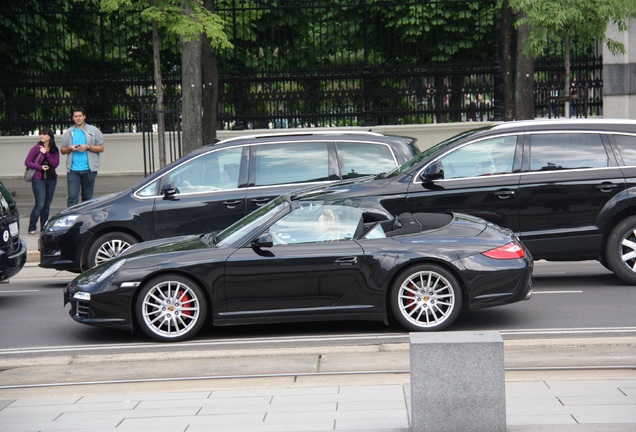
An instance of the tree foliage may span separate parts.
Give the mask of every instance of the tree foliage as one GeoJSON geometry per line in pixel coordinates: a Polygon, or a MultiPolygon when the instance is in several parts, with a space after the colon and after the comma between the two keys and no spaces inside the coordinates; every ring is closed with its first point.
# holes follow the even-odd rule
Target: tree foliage
{"type": "Polygon", "coordinates": [[[518,21],[517,25],[529,24],[531,28],[531,32],[525,45],[525,49],[534,56],[542,55],[546,47],[546,41],[550,40],[563,42],[566,38],[576,37],[580,42],[592,42],[596,40],[604,42],[613,54],[624,53],[626,49],[621,42],[610,39],[606,33],[608,24],[615,23],[620,31],[627,31],[629,19],[636,18],[636,1],[616,0],[508,0],[512,9],[523,10],[525,15],[518,21]]]}

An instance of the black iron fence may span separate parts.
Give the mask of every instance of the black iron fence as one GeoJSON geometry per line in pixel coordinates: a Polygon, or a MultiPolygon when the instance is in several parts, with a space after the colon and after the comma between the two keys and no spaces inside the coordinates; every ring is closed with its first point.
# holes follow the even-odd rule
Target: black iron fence
{"type": "MultiPolygon", "coordinates": [[[[471,105],[479,93],[484,96],[486,117],[500,117],[502,108],[499,15],[493,0],[424,1],[336,0],[256,0],[249,2],[218,0],[216,12],[226,20],[226,30],[235,49],[217,53],[219,72],[219,129],[394,125],[466,121],[475,112],[471,105]]],[[[15,6],[0,9],[0,26],[5,44],[0,43],[0,53],[5,59],[0,65],[0,135],[33,134],[39,127],[48,126],[60,130],[69,125],[71,106],[82,105],[87,109],[89,121],[106,132],[140,132],[149,130],[149,115],[155,108],[151,30],[138,13],[103,14],[88,2],[10,0],[15,6]],[[25,26],[22,32],[14,31],[21,22],[25,26]],[[33,1],[41,5],[33,9],[33,1]]],[[[577,98],[572,100],[573,113],[564,113],[562,55],[557,46],[536,63],[535,106],[537,116],[594,115],[602,113],[602,59],[596,47],[578,47],[573,60],[577,98]]],[[[181,77],[180,48],[177,38],[162,34],[161,56],[166,104],[171,109],[179,106],[181,77]]],[[[168,123],[168,130],[178,130],[178,120],[168,123]]]]}

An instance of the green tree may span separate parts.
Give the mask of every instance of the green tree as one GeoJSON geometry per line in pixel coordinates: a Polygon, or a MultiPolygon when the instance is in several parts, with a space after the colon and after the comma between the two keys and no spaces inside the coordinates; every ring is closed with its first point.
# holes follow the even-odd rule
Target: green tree
{"type": "MultiPolygon", "coordinates": [[[[570,45],[572,38],[576,37],[579,42],[587,43],[601,40],[613,54],[624,53],[626,49],[621,42],[610,39],[606,34],[607,27],[610,22],[615,23],[620,31],[626,31],[630,19],[636,18],[636,2],[632,0],[563,0],[559,1],[549,0],[508,0],[510,7],[524,13],[516,22],[517,26],[529,26],[530,31],[527,38],[523,41],[524,51],[530,55],[537,57],[543,54],[548,40],[562,43],[564,50],[564,60],[565,78],[564,87],[566,97],[569,96],[571,80],[570,73],[570,45]]],[[[566,104],[566,113],[570,105],[566,104]]]]}
{"type": "MultiPolygon", "coordinates": [[[[220,48],[231,48],[232,46],[223,30],[224,23],[220,17],[209,10],[204,6],[203,0],[100,0],[101,9],[108,12],[127,10],[141,10],[143,19],[151,23],[152,28],[154,76],[156,91],[158,122],[159,163],[162,168],[166,162],[165,127],[163,108],[163,88],[160,53],[160,36],[159,29],[163,28],[169,33],[179,36],[184,43],[201,38],[204,34],[213,46],[220,48]]],[[[183,100],[184,111],[195,112],[188,105],[192,99],[183,100]]],[[[200,63],[196,67],[201,67],[200,63]]],[[[200,74],[200,69],[196,73],[200,74]]]]}

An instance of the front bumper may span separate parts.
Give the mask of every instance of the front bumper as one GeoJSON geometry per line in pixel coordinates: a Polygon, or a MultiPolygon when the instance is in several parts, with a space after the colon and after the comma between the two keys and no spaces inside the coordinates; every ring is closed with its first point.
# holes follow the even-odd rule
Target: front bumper
{"type": "Polygon", "coordinates": [[[83,249],[90,235],[88,232],[81,233],[79,227],[73,226],[68,230],[60,232],[46,232],[41,233],[39,240],[40,261],[39,266],[45,268],[52,268],[58,270],[63,270],[77,273],[81,273],[81,265],[83,249]]]}
{"type": "Polygon", "coordinates": [[[131,302],[127,296],[114,296],[111,294],[102,295],[98,294],[91,294],[90,299],[80,299],[73,297],[77,290],[72,281],[65,288],[63,293],[64,301],[64,305],[70,304],[70,309],[69,314],[74,321],[84,324],[89,325],[127,330],[133,331],[133,326],[131,302]]]}
{"type": "Polygon", "coordinates": [[[27,257],[27,251],[26,242],[21,239],[17,239],[19,244],[18,249],[15,253],[8,254],[0,249],[0,281],[9,279],[17,274],[25,265],[27,257]]]}

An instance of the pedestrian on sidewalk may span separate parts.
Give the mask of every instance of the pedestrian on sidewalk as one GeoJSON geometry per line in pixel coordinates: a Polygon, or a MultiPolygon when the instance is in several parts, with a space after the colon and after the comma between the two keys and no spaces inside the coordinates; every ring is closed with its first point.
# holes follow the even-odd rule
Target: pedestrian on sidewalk
{"type": "Polygon", "coordinates": [[[59,164],[59,159],[60,153],[55,142],[53,129],[48,128],[44,128],[39,131],[39,142],[31,148],[26,157],[25,162],[25,167],[36,170],[31,184],[35,200],[35,204],[30,215],[28,230],[29,234],[35,235],[37,231],[38,218],[40,221],[41,232],[49,216],[50,207],[55,192],[57,181],[57,176],[56,169],[59,164]]]}
{"type": "Polygon", "coordinates": [[[63,135],[61,153],[67,155],[66,165],[67,171],[67,188],[68,192],[67,207],[71,207],[79,202],[81,192],[81,202],[92,199],[95,182],[100,165],[100,155],[104,150],[103,135],[98,128],[85,122],[86,118],[85,110],[81,107],[74,107],[72,113],[74,125],[64,131],[63,135]]]}

